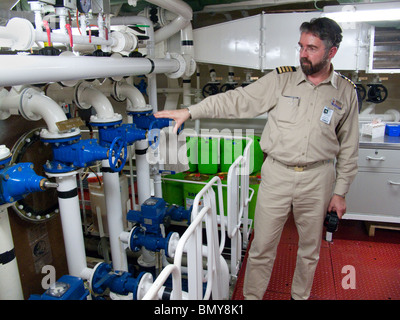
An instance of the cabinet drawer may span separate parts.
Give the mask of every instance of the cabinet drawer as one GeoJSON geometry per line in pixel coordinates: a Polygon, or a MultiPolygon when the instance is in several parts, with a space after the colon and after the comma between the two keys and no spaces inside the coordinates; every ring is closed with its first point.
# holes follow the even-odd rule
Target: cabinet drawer
{"type": "Polygon", "coordinates": [[[359,149],[359,154],[358,163],[359,167],[376,168],[385,168],[400,169],[400,150],[375,149],[359,149]]]}
{"type": "Polygon", "coordinates": [[[346,197],[347,208],[347,212],[352,213],[374,214],[394,216],[400,217],[400,174],[386,173],[363,172],[359,172],[354,180],[346,197]]]}

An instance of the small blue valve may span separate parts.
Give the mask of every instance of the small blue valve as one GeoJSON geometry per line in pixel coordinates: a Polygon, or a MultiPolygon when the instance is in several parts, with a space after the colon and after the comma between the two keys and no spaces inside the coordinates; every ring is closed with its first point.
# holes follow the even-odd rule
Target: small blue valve
{"type": "Polygon", "coordinates": [[[0,170],[0,204],[9,203],[20,200],[30,193],[46,190],[48,181],[46,178],[38,175],[34,172],[32,163],[20,163],[13,165],[7,166],[0,170]]]}

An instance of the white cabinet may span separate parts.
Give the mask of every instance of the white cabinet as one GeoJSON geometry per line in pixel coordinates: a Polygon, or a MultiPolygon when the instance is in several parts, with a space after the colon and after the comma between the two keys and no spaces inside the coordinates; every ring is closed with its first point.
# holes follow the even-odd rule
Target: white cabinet
{"type": "Polygon", "coordinates": [[[342,217],[346,219],[372,221],[393,222],[400,223],[400,150],[395,149],[365,148],[361,147],[359,151],[359,171],[346,197],[347,207],[347,213],[342,217]]]}

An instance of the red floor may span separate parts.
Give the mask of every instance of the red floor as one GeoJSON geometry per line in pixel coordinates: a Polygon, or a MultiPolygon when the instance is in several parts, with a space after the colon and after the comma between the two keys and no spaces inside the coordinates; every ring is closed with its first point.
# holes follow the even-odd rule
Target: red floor
{"type": "MultiPolygon", "coordinates": [[[[311,293],[310,300],[400,300],[400,231],[376,229],[374,237],[369,237],[364,222],[359,221],[341,220],[339,229],[333,236],[333,242],[328,242],[324,240],[321,248],[319,264],[317,268],[311,293]],[[355,282],[355,288],[344,289],[341,283],[348,284],[348,271],[341,271],[344,266],[354,266],[355,282]]],[[[293,219],[289,218],[283,231],[274,267],[269,285],[263,299],[268,300],[290,300],[290,295],[292,278],[296,262],[297,242],[298,238],[293,219]]],[[[246,254],[231,300],[243,300],[242,290],[247,258],[246,254]]]]}

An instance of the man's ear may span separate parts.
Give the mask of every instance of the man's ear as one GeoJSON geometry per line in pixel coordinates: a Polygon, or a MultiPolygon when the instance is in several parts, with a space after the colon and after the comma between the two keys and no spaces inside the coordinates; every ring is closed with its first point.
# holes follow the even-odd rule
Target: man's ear
{"type": "Polygon", "coordinates": [[[338,50],[338,48],[334,46],[335,47],[331,47],[329,51],[329,58],[332,59],[336,54],[338,50]]]}

